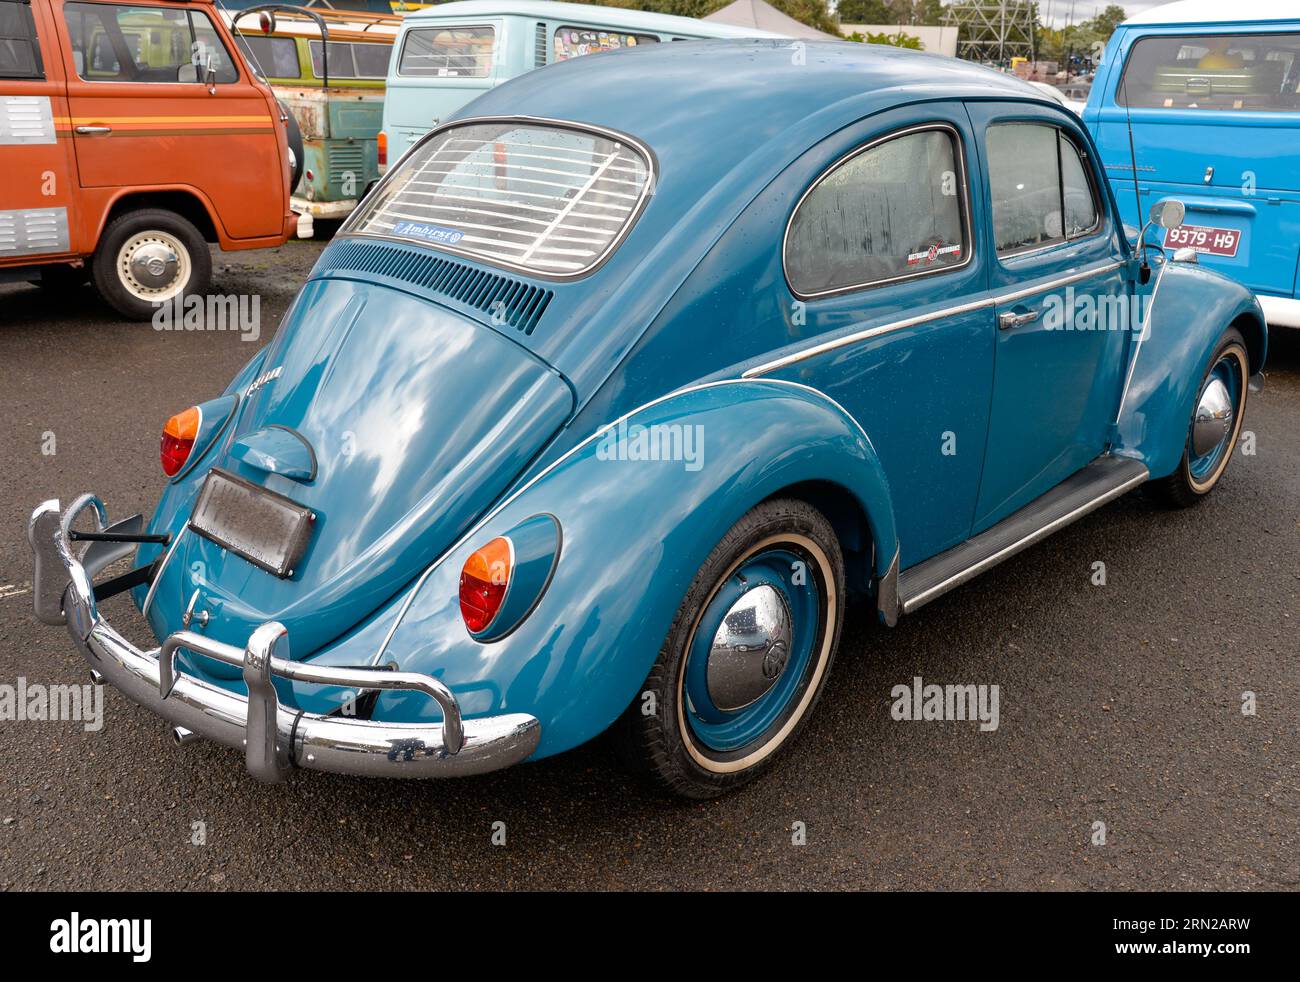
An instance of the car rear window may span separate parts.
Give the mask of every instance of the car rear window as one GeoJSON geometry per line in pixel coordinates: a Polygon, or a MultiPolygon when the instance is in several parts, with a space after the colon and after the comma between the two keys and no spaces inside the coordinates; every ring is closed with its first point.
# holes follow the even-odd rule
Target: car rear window
{"type": "Polygon", "coordinates": [[[1300,33],[1282,34],[1224,35],[1146,37],[1135,43],[1128,58],[1117,96],[1117,103],[1131,107],[1230,111],[1279,112],[1300,112],[1300,33]]]}
{"type": "Polygon", "coordinates": [[[404,35],[397,73],[402,76],[483,78],[490,74],[494,58],[495,42],[495,30],[490,26],[468,26],[462,27],[413,28],[404,35]]]}
{"type": "Polygon", "coordinates": [[[418,242],[535,274],[570,277],[586,273],[604,260],[631,227],[651,188],[652,168],[647,151],[618,134],[552,124],[539,125],[512,121],[488,121],[457,125],[438,131],[409,153],[349,221],[346,232],[418,242]]]}

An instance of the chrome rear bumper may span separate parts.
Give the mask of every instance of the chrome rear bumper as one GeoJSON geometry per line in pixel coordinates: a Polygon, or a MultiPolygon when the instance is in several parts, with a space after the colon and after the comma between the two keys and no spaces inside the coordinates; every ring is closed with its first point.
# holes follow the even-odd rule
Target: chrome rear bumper
{"type": "Polygon", "coordinates": [[[94,496],[82,496],[65,515],[56,499],[39,505],[29,521],[28,535],[35,557],[34,604],[37,617],[45,623],[65,625],[97,678],[112,684],[132,700],[172,722],[178,744],[199,736],[244,752],[249,773],[261,780],[276,783],[297,767],[364,776],[428,778],[478,774],[507,767],[531,755],[540,740],[540,725],[532,715],[512,714],[463,721],[454,694],[434,676],[372,668],[341,668],[290,660],[286,628],[270,621],[254,630],[243,650],[187,630],[171,634],[160,648],[143,652],[125,639],[98,613],[91,577],[73,552],[67,532],[81,511],[94,507],[101,529],[107,524],[103,506],[94,496]],[[443,723],[386,723],[345,716],[307,713],[280,704],[271,680],[274,676],[307,683],[352,687],[357,690],[392,689],[422,692],[440,705],[443,723]],[[181,648],[240,667],[249,692],[244,696],[175,670],[175,654],[181,648]]]}

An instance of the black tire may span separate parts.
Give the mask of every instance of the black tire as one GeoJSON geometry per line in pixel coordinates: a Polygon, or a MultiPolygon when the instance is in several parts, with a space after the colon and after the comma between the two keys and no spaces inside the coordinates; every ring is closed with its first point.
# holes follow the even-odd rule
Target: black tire
{"type": "Polygon", "coordinates": [[[151,320],[160,302],[170,301],[176,296],[201,295],[207,292],[211,277],[211,258],[207,243],[193,224],[179,214],[167,210],[151,208],[128,212],[113,220],[105,230],[92,262],[93,281],[97,291],[106,302],[125,317],[135,320],[151,320]],[[146,287],[137,284],[133,293],[125,262],[119,267],[119,257],[127,243],[151,234],[165,236],[178,252],[178,275],[183,275],[183,282],[171,283],[152,297],[136,295],[146,287]],[[189,273],[179,274],[180,269],[187,269],[189,273]]]}
{"type": "Polygon", "coordinates": [[[305,166],[305,152],[301,129],[295,117],[289,108],[283,102],[279,102],[280,109],[286,115],[287,145],[291,154],[290,167],[290,181],[289,186],[291,194],[295,193],[302,176],[305,166]]]}
{"type": "Polygon", "coordinates": [[[740,519],[714,548],[695,577],[678,610],[659,655],[637,697],[612,729],[616,746],[626,763],[672,793],[695,799],[710,798],[750,782],[766,771],[795,739],[812,714],[828,679],[843,622],[844,572],[841,549],[832,527],[817,509],[796,499],[773,499],[760,504],[740,519]],[[751,742],[729,754],[716,754],[696,739],[684,713],[683,682],[688,654],[700,620],[716,593],[744,561],[765,549],[786,547],[787,542],[809,558],[809,569],[823,593],[810,657],[781,716],[751,742]]]}
{"type": "Polygon", "coordinates": [[[1249,373],[1249,357],[1242,334],[1236,328],[1228,327],[1204,367],[1197,391],[1200,392],[1214,366],[1227,355],[1237,363],[1239,393],[1229,440],[1224,454],[1211,473],[1202,481],[1194,479],[1191,468],[1192,454],[1192,419],[1188,425],[1188,433],[1177,469],[1169,476],[1148,482],[1143,488],[1152,499],[1170,508],[1186,508],[1201,503],[1217,486],[1231,460],[1242,429],[1247,399],[1249,373]]]}

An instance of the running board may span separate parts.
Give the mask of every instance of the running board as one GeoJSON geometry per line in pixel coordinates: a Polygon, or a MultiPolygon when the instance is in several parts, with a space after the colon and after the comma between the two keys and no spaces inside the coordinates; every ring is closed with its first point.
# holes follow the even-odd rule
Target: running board
{"type": "Polygon", "coordinates": [[[904,571],[899,575],[898,590],[902,613],[908,614],[1129,491],[1148,480],[1148,470],[1142,463],[1129,458],[1102,456],[1029,504],[984,532],[949,550],[904,571]]]}

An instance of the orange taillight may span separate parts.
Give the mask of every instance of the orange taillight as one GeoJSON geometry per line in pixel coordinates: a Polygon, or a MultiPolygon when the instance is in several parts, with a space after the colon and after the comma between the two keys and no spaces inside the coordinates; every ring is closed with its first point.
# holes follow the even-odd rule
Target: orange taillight
{"type": "Polygon", "coordinates": [[[383,166],[387,165],[388,140],[387,142],[386,132],[380,131],[377,136],[377,161],[378,165],[383,166]]]}
{"type": "Polygon", "coordinates": [[[466,561],[462,570],[459,585],[459,600],[461,613],[468,629],[475,634],[488,628],[499,611],[510,579],[512,562],[512,548],[508,538],[497,537],[473,553],[466,561]]]}
{"type": "Polygon", "coordinates": [[[191,407],[169,418],[163,429],[160,450],[162,468],[167,476],[174,476],[184,465],[193,448],[201,422],[201,413],[197,407],[191,407]]]}

